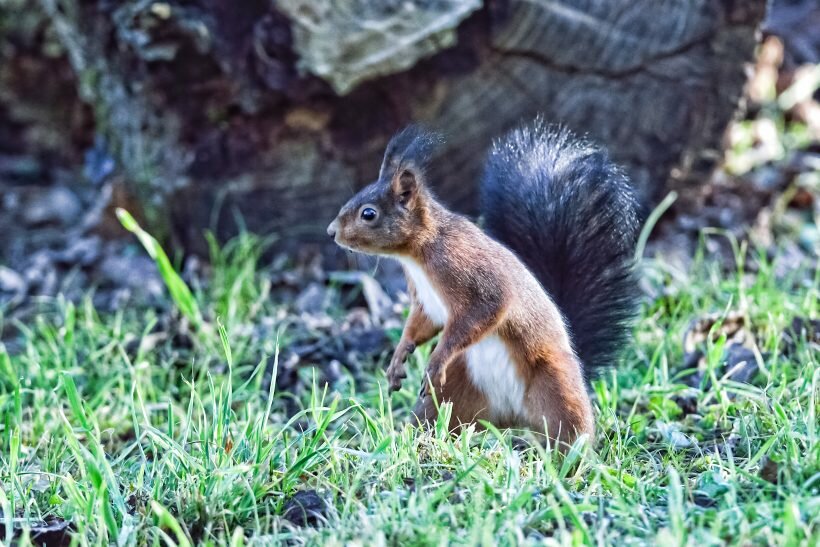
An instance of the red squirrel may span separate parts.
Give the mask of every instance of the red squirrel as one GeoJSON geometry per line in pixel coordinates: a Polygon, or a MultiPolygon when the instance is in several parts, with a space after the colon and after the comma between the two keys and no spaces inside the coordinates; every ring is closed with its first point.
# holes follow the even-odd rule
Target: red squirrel
{"type": "Polygon", "coordinates": [[[451,428],[484,420],[500,427],[527,428],[561,443],[572,443],[578,436],[594,434],[594,417],[583,370],[613,364],[629,333],[629,325],[637,311],[638,295],[633,258],[639,227],[639,204],[624,174],[612,163],[603,149],[538,119],[494,142],[487,159],[480,192],[486,233],[467,218],[448,210],[433,194],[425,170],[438,139],[414,125],[397,134],[388,145],[377,181],[364,188],[345,204],[327,231],[337,244],[350,250],[396,258],[403,266],[411,299],[410,314],[387,371],[391,391],[399,389],[406,375],[405,361],[415,348],[442,334],[431,354],[414,414],[422,423],[436,420],[437,402],[452,402],[451,428]]]}

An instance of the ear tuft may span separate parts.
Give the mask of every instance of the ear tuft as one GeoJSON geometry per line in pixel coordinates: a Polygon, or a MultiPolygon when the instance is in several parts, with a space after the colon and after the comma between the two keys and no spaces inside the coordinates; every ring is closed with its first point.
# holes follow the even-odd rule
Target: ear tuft
{"type": "Polygon", "coordinates": [[[379,181],[391,181],[400,171],[415,167],[415,174],[417,179],[419,174],[427,165],[436,147],[442,143],[441,135],[428,131],[417,125],[410,125],[395,135],[388,144],[379,175],[379,181]]]}

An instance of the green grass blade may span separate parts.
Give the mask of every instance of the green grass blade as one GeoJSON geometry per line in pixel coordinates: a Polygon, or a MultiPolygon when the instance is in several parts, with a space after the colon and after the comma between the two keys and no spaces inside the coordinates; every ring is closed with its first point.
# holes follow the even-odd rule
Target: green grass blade
{"type": "Polygon", "coordinates": [[[157,240],[147,232],[141,228],[132,215],[123,209],[117,207],[116,214],[123,227],[136,236],[149,255],[155,262],[159,271],[172,298],[179,310],[196,328],[201,328],[204,322],[197,303],[190,289],[173,267],[169,259],[157,240]]]}

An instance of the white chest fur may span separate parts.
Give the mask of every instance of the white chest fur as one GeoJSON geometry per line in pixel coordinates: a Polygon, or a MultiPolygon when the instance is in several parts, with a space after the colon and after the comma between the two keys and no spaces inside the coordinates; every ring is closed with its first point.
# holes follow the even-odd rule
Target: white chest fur
{"type": "MultiPolygon", "coordinates": [[[[524,384],[520,378],[515,364],[505,344],[496,334],[490,334],[466,350],[468,371],[473,382],[488,398],[492,418],[499,419],[519,417],[524,415],[524,384]]],[[[449,312],[443,300],[421,267],[414,261],[403,258],[399,258],[415,288],[417,298],[426,315],[437,325],[445,325],[449,312]]]]}
{"type": "Polygon", "coordinates": [[[524,401],[525,389],[514,362],[506,346],[499,336],[491,334],[470,347],[466,352],[468,371],[475,385],[488,397],[490,414],[493,419],[511,419],[525,416],[524,401]]]}
{"type": "Polygon", "coordinates": [[[437,325],[442,326],[446,323],[448,316],[448,310],[443,300],[440,296],[421,267],[415,261],[405,258],[399,258],[415,288],[416,296],[422,308],[427,316],[437,325]]]}

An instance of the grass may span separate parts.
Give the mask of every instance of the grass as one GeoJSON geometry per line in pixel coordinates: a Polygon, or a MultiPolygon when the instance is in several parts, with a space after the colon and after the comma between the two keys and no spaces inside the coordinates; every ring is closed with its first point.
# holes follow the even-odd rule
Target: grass
{"type": "Polygon", "coordinates": [[[132,309],[101,317],[88,301],[77,307],[61,300],[49,304],[33,325],[19,325],[24,349],[12,356],[0,348],[0,504],[5,542],[27,543],[42,521],[69,520],[73,544],[232,544],[284,542],[312,544],[520,544],[749,544],[816,545],[820,540],[820,454],[818,412],[820,377],[817,348],[803,339],[786,352],[780,335],[795,317],[817,318],[818,277],[799,270],[777,279],[774,262],[757,256],[758,272],[727,274],[700,255],[689,275],[674,271],[660,263],[648,262],[645,275],[654,295],[647,303],[622,367],[594,384],[599,433],[591,446],[578,444],[566,459],[538,447],[515,448],[510,432],[466,430],[451,438],[441,426],[429,433],[404,425],[426,352],[421,351],[406,388],[390,399],[381,369],[358,385],[349,377],[330,387],[313,383],[294,417],[283,414],[287,395],[272,388],[278,364],[276,338],[255,341],[243,326],[276,312],[263,271],[258,270],[259,242],[246,236],[222,249],[214,247],[214,284],[181,291],[172,269],[162,274],[186,301],[179,322],[194,309],[199,325],[188,344],[155,336],[156,311],[132,309]],[[717,335],[705,345],[708,384],[696,389],[685,384],[681,340],[689,322],[707,312],[742,311],[757,341],[760,371],[750,385],[720,376],[724,339],[717,335]],[[299,510],[288,500],[302,491],[316,491],[324,503],[316,522],[300,527],[281,516],[299,510]]]}

